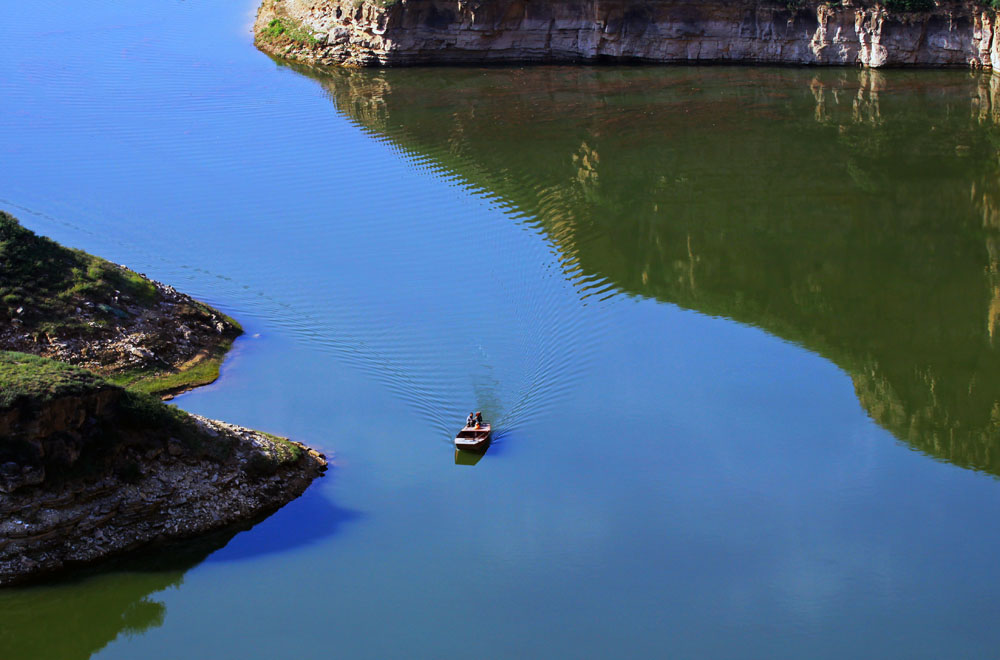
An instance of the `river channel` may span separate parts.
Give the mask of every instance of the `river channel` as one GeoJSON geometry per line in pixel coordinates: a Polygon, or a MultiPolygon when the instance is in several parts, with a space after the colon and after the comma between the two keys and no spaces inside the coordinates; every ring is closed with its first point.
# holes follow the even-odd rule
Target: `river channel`
{"type": "Polygon", "coordinates": [[[37,232],[128,266],[218,306],[246,327],[217,383],[175,399],[186,410],[292,437],[332,456],[332,470],[299,499],[251,529],[0,594],[0,659],[150,658],[625,657],[989,657],[998,649],[1000,442],[1000,80],[970,72],[746,67],[535,67],[322,71],[278,63],[253,48],[251,0],[42,1],[7,6],[0,50],[0,206],[37,232]],[[482,458],[456,455],[449,439],[470,410],[482,410],[500,431],[482,458]]]}

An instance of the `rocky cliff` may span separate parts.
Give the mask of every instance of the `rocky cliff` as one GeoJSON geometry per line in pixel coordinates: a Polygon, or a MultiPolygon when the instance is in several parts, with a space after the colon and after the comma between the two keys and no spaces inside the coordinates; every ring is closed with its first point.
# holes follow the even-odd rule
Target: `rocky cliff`
{"type": "Polygon", "coordinates": [[[404,0],[383,4],[366,0],[263,0],[254,26],[257,46],[282,58],[317,64],[365,66],[458,63],[614,61],[676,62],[733,62],[819,65],[916,66],[991,68],[1000,63],[1000,50],[994,37],[997,21],[995,11],[974,3],[941,3],[928,12],[891,12],[877,4],[798,2],[775,2],[744,0],[505,0],[404,0]]]}
{"type": "Polygon", "coordinates": [[[92,562],[155,542],[188,537],[260,518],[298,496],[327,466],[322,454],[285,439],[189,414],[163,404],[150,396],[117,387],[90,372],[36,356],[0,352],[0,379],[5,385],[0,397],[0,587],[72,565],[92,562]]]}

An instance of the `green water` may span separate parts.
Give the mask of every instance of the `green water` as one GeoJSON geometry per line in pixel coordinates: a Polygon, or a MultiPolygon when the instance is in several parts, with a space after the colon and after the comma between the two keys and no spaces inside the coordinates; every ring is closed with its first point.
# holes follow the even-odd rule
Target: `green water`
{"type": "Polygon", "coordinates": [[[247,327],[217,383],[176,399],[187,410],[293,437],[333,456],[331,472],[299,499],[255,527],[90,570],[41,586],[0,591],[0,658],[657,657],[992,657],[1000,640],[996,625],[1000,423],[1000,153],[993,77],[959,72],[710,67],[426,69],[321,72],[277,63],[251,48],[252,2],[47,2],[8,8],[8,25],[43,25],[0,40],[5,107],[0,116],[0,205],[35,231],[143,271],[220,307],[247,327]],[[449,439],[470,409],[484,410],[499,438],[479,461],[455,455],[449,439]]]}
{"type": "Polygon", "coordinates": [[[314,73],[329,91],[340,113],[507,202],[558,246],[564,268],[587,296],[618,292],[650,298],[756,326],[826,357],[851,375],[859,401],[871,417],[897,437],[934,456],[996,474],[1000,468],[1000,362],[994,334],[1000,331],[1000,136],[992,103],[999,88],[992,78],[953,73],[767,69],[538,69],[483,72],[314,73]]]}

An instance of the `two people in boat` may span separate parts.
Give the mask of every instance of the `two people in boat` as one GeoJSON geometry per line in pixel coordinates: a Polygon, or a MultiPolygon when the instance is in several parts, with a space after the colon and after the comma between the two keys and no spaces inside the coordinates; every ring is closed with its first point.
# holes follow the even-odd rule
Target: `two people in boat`
{"type": "Polygon", "coordinates": [[[474,413],[470,412],[466,422],[466,426],[470,428],[474,428],[479,429],[483,424],[482,412],[478,412],[474,413]]]}

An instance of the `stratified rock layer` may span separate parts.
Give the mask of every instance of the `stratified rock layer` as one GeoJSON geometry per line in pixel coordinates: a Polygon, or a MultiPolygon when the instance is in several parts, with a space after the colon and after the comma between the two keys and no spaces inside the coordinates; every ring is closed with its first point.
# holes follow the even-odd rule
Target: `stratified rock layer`
{"type": "Polygon", "coordinates": [[[360,66],[541,61],[549,62],[623,60],[658,62],[732,62],[822,65],[990,67],[1000,64],[1000,50],[995,42],[996,12],[971,3],[940,4],[932,12],[892,13],[882,7],[845,4],[836,7],[815,2],[795,3],[716,0],[589,0],[577,1],[485,0],[477,3],[448,0],[400,0],[386,7],[366,0],[357,5],[353,0],[263,0],[255,26],[257,47],[281,57],[310,63],[360,66]],[[267,29],[276,19],[296,28],[292,35],[275,35],[267,29]]]}

